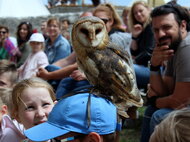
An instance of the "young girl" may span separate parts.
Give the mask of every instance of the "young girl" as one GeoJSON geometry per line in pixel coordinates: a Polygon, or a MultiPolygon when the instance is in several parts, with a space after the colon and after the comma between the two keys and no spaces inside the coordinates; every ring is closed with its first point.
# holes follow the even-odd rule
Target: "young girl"
{"type": "Polygon", "coordinates": [[[49,113],[52,109],[54,105],[55,101],[55,95],[52,87],[45,81],[39,78],[29,78],[31,79],[27,79],[23,80],[14,86],[12,95],[13,103],[12,116],[19,122],[24,125],[25,129],[28,129],[34,126],[47,121],[47,118],[49,113]]]}
{"type": "Polygon", "coordinates": [[[38,68],[43,68],[47,66],[49,64],[48,61],[46,54],[43,52],[44,44],[44,38],[42,34],[40,33],[34,33],[30,38],[29,42],[32,49],[32,52],[28,57],[24,63],[18,70],[19,74],[19,78],[20,80],[32,77],[32,76],[36,76],[36,74],[38,70],[38,68]]]}

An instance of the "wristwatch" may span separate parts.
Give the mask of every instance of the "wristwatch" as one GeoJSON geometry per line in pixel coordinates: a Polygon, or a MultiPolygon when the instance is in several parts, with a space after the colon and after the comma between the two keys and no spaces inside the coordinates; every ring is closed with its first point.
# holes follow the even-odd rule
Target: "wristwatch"
{"type": "Polygon", "coordinates": [[[150,71],[160,71],[160,67],[162,67],[160,65],[156,66],[150,65],[150,71]]]}

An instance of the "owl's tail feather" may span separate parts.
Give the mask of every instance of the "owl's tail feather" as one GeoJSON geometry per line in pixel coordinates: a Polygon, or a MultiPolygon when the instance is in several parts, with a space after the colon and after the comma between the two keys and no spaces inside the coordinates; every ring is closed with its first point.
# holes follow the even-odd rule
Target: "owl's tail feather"
{"type": "Polygon", "coordinates": [[[127,118],[129,118],[129,116],[126,111],[119,107],[117,107],[117,111],[120,117],[127,118]]]}

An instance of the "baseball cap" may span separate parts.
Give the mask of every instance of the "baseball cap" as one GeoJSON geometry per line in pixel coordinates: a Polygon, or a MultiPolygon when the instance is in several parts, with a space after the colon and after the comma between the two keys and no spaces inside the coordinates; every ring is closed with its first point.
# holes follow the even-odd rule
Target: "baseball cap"
{"type": "Polygon", "coordinates": [[[30,38],[29,41],[30,42],[34,42],[32,41],[37,42],[44,42],[45,41],[44,36],[40,33],[33,33],[30,38]]]}
{"type": "Polygon", "coordinates": [[[54,107],[50,113],[48,117],[48,121],[33,127],[29,129],[24,132],[25,134],[30,140],[35,141],[45,141],[65,134],[69,132],[75,132],[84,134],[88,134],[91,132],[95,132],[101,135],[109,134],[114,132],[116,131],[117,123],[117,110],[115,106],[108,100],[104,98],[88,93],[82,93],[80,94],[74,95],[63,99],[59,101],[58,102],[54,107]],[[90,114],[90,117],[87,116],[90,114]]]}

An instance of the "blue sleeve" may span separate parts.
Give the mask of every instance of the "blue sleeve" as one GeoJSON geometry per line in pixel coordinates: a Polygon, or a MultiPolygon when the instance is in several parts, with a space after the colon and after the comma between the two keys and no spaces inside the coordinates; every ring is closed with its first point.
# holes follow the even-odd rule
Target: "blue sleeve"
{"type": "Polygon", "coordinates": [[[55,62],[68,56],[71,54],[71,47],[69,43],[67,42],[61,42],[63,43],[59,43],[61,44],[57,47],[55,56],[54,61],[55,62]]]}

